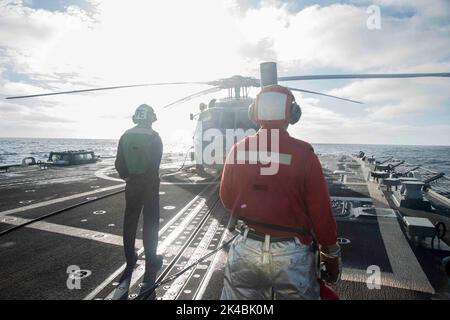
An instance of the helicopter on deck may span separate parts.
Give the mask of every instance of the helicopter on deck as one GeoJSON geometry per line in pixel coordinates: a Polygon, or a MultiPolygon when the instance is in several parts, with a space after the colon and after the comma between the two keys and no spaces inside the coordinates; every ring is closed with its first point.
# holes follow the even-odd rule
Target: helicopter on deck
{"type": "MultiPolygon", "coordinates": [[[[450,73],[436,73],[360,74],[305,75],[278,77],[276,62],[262,62],[260,66],[260,79],[252,77],[236,76],[205,82],[179,82],[149,83],[106,87],[36,94],[30,95],[8,97],[5,99],[18,99],[67,94],[72,94],[97,91],[150,86],[195,84],[208,85],[213,87],[190,95],[162,107],[168,108],[174,105],[189,101],[196,98],[224,90],[228,90],[228,97],[221,99],[212,99],[208,104],[200,103],[200,111],[196,114],[190,114],[190,119],[197,121],[193,139],[193,145],[194,151],[191,157],[195,160],[196,168],[199,173],[203,172],[205,167],[213,167],[220,168],[223,164],[228,151],[231,146],[245,136],[254,134],[259,127],[248,118],[248,108],[254,99],[248,96],[249,88],[277,84],[281,82],[315,80],[350,79],[382,79],[436,77],[450,77],[450,73]],[[234,135],[231,140],[225,136],[231,131],[234,135]],[[204,154],[210,154],[209,161],[205,161],[204,154]],[[205,140],[210,143],[204,144],[205,140]]],[[[292,91],[323,96],[363,105],[363,102],[318,92],[292,87],[286,87],[292,91]]]]}
{"type": "Polygon", "coordinates": [[[199,107],[200,111],[196,114],[190,114],[190,120],[197,120],[193,138],[193,144],[194,150],[191,154],[191,160],[195,161],[196,171],[199,173],[204,173],[204,166],[220,167],[233,144],[239,141],[246,136],[255,134],[260,127],[248,118],[248,107],[255,100],[248,95],[248,91],[250,85],[257,85],[256,79],[246,78],[239,76],[235,76],[229,79],[228,95],[226,98],[210,100],[208,104],[200,103],[199,107]],[[205,144],[205,138],[212,141],[213,145],[221,149],[216,155],[217,148],[212,148],[208,152],[208,145],[205,144]],[[204,157],[204,153],[209,153],[211,161],[207,161],[204,157]],[[232,136],[227,139],[227,132],[231,132],[232,136]],[[206,133],[211,131],[211,136],[206,133]]]}

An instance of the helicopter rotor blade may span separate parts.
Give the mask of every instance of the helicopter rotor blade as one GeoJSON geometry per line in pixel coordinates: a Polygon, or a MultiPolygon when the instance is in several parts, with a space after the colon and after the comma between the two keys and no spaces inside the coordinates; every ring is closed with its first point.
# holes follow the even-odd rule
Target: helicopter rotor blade
{"type": "Polygon", "coordinates": [[[201,96],[212,93],[222,90],[222,88],[220,87],[214,87],[212,88],[206,89],[190,95],[175,101],[171,103],[164,106],[163,105],[163,109],[167,108],[176,104],[177,104],[188,101],[201,96]]]}
{"type": "Polygon", "coordinates": [[[209,84],[206,82],[169,82],[165,83],[156,83],[138,84],[130,85],[116,86],[86,89],[75,90],[58,92],[45,93],[29,95],[18,96],[6,97],[6,99],[18,99],[31,98],[56,95],[69,94],[89,92],[108,90],[122,89],[127,88],[141,87],[150,86],[175,85],[194,84],[209,84]]]}
{"type": "Polygon", "coordinates": [[[313,91],[289,87],[287,88],[293,91],[296,91],[313,94],[324,96],[337,99],[343,100],[349,102],[360,104],[363,104],[363,102],[353,100],[349,99],[326,94],[313,91]]]}
{"type": "MultiPolygon", "coordinates": [[[[86,89],[44,93],[38,94],[16,96],[6,97],[6,99],[20,99],[67,94],[72,94],[90,92],[139,87],[151,86],[174,85],[196,84],[220,86],[224,88],[230,86],[236,82],[239,83],[245,81],[246,85],[258,86],[258,79],[252,78],[245,78],[241,76],[235,76],[233,77],[214,81],[204,82],[174,82],[152,83],[115,86],[86,89]]],[[[281,82],[286,81],[311,80],[342,79],[370,79],[403,78],[437,77],[450,77],[450,73],[404,73],[400,74],[346,74],[324,75],[309,75],[293,76],[279,77],[277,80],[281,82]]]]}
{"type": "Polygon", "coordinates": [[[286,81],[309,80],[315,80],[338,79],[363,79],[400,78],[410,78],[433,77],[450,77],[450,73],[410,73],[392,74],[384,73],[382,74],[345,74],[323,75],[310,75],[294,76],[278,77],[278,81],[286,81]]]}

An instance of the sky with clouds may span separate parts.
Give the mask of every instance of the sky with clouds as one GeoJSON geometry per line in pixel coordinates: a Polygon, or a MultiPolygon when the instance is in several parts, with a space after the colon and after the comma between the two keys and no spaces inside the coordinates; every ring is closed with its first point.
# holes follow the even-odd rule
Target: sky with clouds
{"type": "MultiPolygon", "coordinates": [[[[258,77],[259,62],[277,61],[279,75],[342,73],[411,72],[450,72],[450,0],[351,0],[347,1],[273,0],[191,0],[120,1],[80,0],[0,0],[0,137],[116,138],[131,125],[130,117],[138,104],[147,103],[155,107],[159,120],[155,126],[165,141],[191,141],[194,124],[189,118],[189,113],[198,111],[198,103],[214,98],[217,93],[162,111],[161,106],[207,87],[195,85],[138,88],[21,100],[4,100],[7,96],[115,85],[171,81],[206,81],[239,74],[258,77]],[[381,29],[369,29],[366,24],[371,14],[367,9],[375,4],[381,11],[381,29]]],[[[288,85],[363,101],[363,106],[318,96],[294,93],[303,108],[302,121],[288,130],[296,137],[315,143],[427,144],[450,145],[450,79],[441,78],[421,79],[300,81],[288,85]]]]}

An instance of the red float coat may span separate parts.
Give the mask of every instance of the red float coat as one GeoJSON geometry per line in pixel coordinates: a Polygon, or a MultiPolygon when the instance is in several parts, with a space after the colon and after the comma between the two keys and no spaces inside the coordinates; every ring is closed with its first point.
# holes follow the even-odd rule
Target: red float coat
{"type": "MultiPolygon", "coordinates": [[[[332,212],[329,193],[319,160],[310,144],[291,137],[285,129],[268,129],[258,131],[255,135],[247,137],[233,146],[228,155],[224,166],[220,188],[220,194],[223,205],[236,218],[243,217],[255,222],[292,228],[313,230],[319,243],[323,245],[331,245],[336,243],[337,237],[336,222],[332,212]],[[261,169],[269,167],[275,163],[265,164],[246,161],[242,163],[242,155],[250,153],[254,155],[264,151],[267,155],[266,150],[279,153],[278,170],[274,175],[261,175],[261,169]],[[270,130],[279,130],[279,148],[272,150],[270,130]],[[268,137],[267,147],[258,147],[258,142],[262,134],[268,137]]],[[[248,223],[249,226],[259,232],[281,237],[293,237],[298,235],[292,232],[282,231],[255,224],[248,223]]],[[[299,237],[303,243],[311,243],[312,237],[299,237]]]]}

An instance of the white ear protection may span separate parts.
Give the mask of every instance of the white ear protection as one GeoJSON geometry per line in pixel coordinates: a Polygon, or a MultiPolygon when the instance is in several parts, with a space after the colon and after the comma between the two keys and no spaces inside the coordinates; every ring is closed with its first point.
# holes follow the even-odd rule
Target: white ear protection
{"type": "Polygon", "coordinates": [[[300,120],[302,113],[300,106],[296,103],[295,98],[289,89],[278,85],[265,86],[258,95],[253,103],[249,106],[248,113],[249,119],[257,124],[264,125],[282,126],[287,123],[294,124],[300,120]]]}

